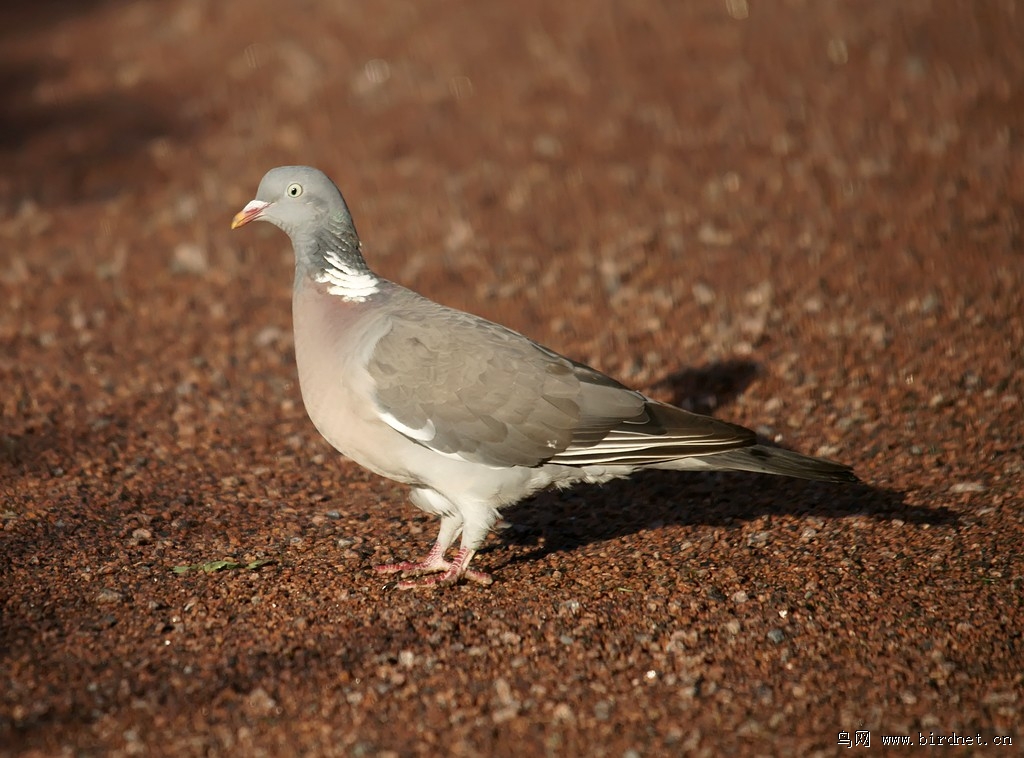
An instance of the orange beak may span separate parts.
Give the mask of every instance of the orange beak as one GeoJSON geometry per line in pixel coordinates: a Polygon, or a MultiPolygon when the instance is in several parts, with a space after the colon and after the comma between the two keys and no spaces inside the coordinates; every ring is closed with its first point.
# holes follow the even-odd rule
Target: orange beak
{"type": "Polygon", "coordinates": [[[231,224],[231,229],[235,229],[259,218],[270,204],[270,203],[258,200],[252,200],[239,212],[234,217],[231,224]]]}

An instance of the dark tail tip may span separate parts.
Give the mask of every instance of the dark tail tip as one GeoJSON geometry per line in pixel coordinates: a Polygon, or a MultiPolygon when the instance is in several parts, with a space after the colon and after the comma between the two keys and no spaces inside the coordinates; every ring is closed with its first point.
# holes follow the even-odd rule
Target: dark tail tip
{"type": "Polygon", "coordinates": [[[746,449],[749,454],[768,463],[769,472],[798,478],[843,483],[856,483],[860,481],[850,466],[827,459],[809,456],[783,449],[757,445],[746,449]]]}
{"type": "Polygon", "coordinates": [[[749,447],[730,451],[715,456],[716,462],[726,463],[726,467],[731,467],[736,469],[799,478],[809,480],[843,483],[856,483],[861,482],[850,466],[827,459],[808,456],[781,448],[772,447],[764,445],[754,445],[749,447]]]}

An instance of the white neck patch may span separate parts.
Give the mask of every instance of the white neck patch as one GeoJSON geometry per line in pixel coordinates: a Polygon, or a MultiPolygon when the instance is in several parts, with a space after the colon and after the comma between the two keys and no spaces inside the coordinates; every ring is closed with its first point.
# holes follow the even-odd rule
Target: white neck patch
{"type": "Polygon", "coordinates": [[[379,280],[371,273],[365,269],[355,268],[346,264],[335,251],[326,251],[323,255],[327,265],[323,270],[316,275],[315,280],[320,283],[329,284],[328,292],[333,295],[337,295],[347,302],[364,302],[372,295],[379,291],[379,280]]]}

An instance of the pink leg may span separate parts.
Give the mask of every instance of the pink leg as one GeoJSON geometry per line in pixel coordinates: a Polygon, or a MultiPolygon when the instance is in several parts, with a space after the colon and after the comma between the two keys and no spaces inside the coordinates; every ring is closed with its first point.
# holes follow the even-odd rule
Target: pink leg
{"type": "Polygon", "coordinates": [[[402,562],[375,566],[374,571],[381,573],[399,573],[413,575],[419,575],[446,572],[451,569],[452,564],[447,561],[443,557],[447,547],[439,539],[424,559],[418,562],[402,562]]]}
{"type": "Polygon", "coordinates": [[[463,546],[458,552],[451,563],[444,562],[447,566],[443,573],[438,573],[439,569],[433,568],[431,575],[413,579],[400,581],[396,586],[400,589],[411,589],[419,587],[456,584],[461,578],[486,585],[492,584],[493,579],[489,574],[469,569],[468,566],[476,551],[463,546]]]}
{"type": "Polygon", "coordinates": [[[462,517],[443,516],[441,521],[437,538],[429,553],[421,562],[402,562],[378,566],[373,569],[379,573],[399,573],[413,575],[418,575],[445,572],[451,568],[451,564],[444,559],[444,555],[462,527],[462,517]]]}
{"type": "MultiPolygon", "coordinates": [[[[476,552],[475,548],[462,547],[456,554],[452,562],[445,560],[444,556],[449,547],[464,527],[463,517],[456,511],[451,511],[442,516],[438,536],[431,550],[422,561],[387,564],[374,567],[376,573],[393,574],[421,578],[414,580],[404,580],[397,583],[397,588],[408,589],[413,587],[454,584],[463,578],[483,584],[490,584],[493,580],[487,573],[470,570],[468,566],[476,552]]],[[[412,500],[425,510],[432,511],[437,504],[428,490],[415,490],[412,500]]],[[[472,529],[469,542],[479,544],[486,535],[487,526],[478,525],[472,529]]],[[[463,544],[468,542],[464,533],[463,544]]]]}

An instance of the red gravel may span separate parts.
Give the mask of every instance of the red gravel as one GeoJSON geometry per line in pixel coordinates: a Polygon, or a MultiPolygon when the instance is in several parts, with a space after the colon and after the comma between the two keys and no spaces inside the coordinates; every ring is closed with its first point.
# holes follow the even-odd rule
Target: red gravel
{"type": "Polygon", "coordinates": [[[1006,735],[1023,745],[1022,442],[1024,291],[1024,9],[1016,2],[648,2],[386,3],[43,0],[0,10],[0,408],[0,752],[4,755],[679,755],[836,753],[839,731],[869,730],[876,749],[884,735],[1006,735]],[[295,382],[289,315],[291,251],[276,229],[231,234],[227,227],[269,166],[314,163],[340,182],[376,269],[441,301],[497,319],[656,396],[712,410],[794,448],[851,462],[868,485],[847,488],[738,474],[641,476],[627,483],[541,495],[508,515],[512,524],[476,559],[498,582],[408,594],[384,590],[370,565],[423,553],[436,525],[406,502],[404,490],[338,458],[306,420],[295,382]],[[272,560],[261,568],[175,574],[175,565],[272,560]]]}

